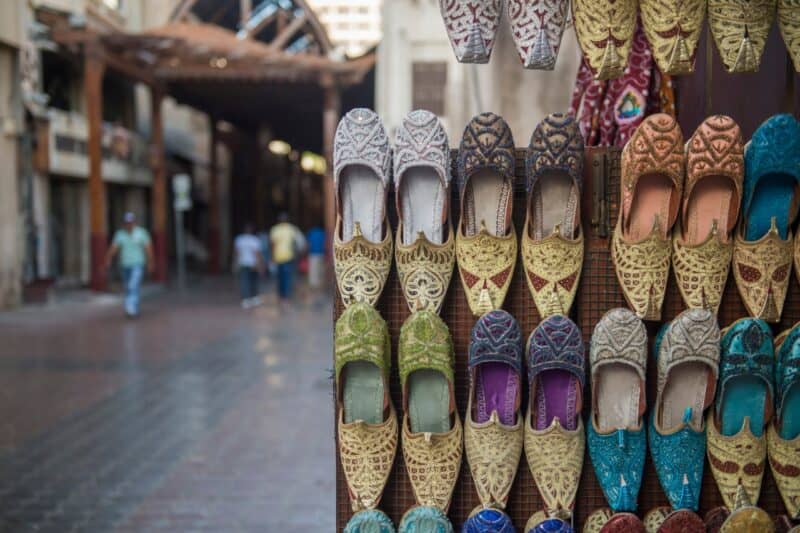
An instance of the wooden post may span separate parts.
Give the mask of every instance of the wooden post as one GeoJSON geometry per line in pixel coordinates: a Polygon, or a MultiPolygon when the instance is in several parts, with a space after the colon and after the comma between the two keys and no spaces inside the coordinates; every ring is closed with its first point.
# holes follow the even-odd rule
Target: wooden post
{"type": "Polygon", "coordinates": [[[107,289],[107,272],[105,262],[107,246],[106,192],[102,174],[102,117],[103,101],[102,84],[106,66],[97,45],[88,44],[85,49],[84,66],[84,89],[86,97],[86,114],[88,134],[87,143],[87,153],[89,161],[88,189],[89,195],[90,221],[90,289],[100,291],[107,289]]]}
{"type": "Polygon", "coordinates": [[[219,173],[217,152],[218,136],[217,121],[215,117],[210,116],[210,142],[209,165],[209,196],[208,200],[209,210],[209,225],[207,239],[207,244],[209,252],[209,272],[212,274],[219,274],[221,270],[220,257],[221,253],[220,246],[220,214],[218,178],[219,173]]]}
{"type": "Polygon", "coordinates": [[[323,207],[326,236],[330,251],[335,226],[335,217],[333,173],[333,148],[335,132],[339,119],[341,103],[338,88],[328,79],[323,79],[322,85],[324,92],[323,123],[323,150],[327,165],[326,175],[323,181],[323,207]]]}
{"type": "Polygon", "coordinates": [[[150,160],[153,176],[151,195],[153,231],[153,243],[155,259],[155,280],[162,283],[167,281],[168,271],[168,211],[169,207],[168,202],[162,112],[162,106],[164,94],[163,88],[154,86],[151,90],[151,121],[150,160]]]}
{"type": "Polygon", "coordinates": [[[240,29],[244,29],[252,14],[252,0],[240,0],[240,29]]]}

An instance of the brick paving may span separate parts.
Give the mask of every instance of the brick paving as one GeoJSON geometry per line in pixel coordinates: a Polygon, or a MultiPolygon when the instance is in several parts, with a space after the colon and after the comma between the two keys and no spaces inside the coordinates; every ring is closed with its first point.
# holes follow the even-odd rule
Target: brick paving
{"type": "Polygon", "coordinates": [[[81,304],[0,314],[0,487],[0,531],[175,532],[210,531],[226,532],[333,531],[335,495],[331,385],[331,302],[323,296],[308,296],[282,310],[271,300],[263,307],[247,312],[237,308],[233,288],[217,280],[183,295],[169,291],[147,300],[140,320],[125,320],[117,303],[81,304]]]}

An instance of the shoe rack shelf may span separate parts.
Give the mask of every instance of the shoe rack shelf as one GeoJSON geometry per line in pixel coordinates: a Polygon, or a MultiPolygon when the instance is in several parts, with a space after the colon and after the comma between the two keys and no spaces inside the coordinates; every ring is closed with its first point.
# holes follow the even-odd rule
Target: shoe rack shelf
{"type": "MultiPolygon", "coordinates": [[[[610,255],[610,236],[617,219],[620,182],[620,149],[588,148],[586,155],[582,201],[582,219],[586,248],[581,280],[571,318],[579,325],[587,344],[593,328],[608,309],[626,306],[617,282],[610,255]]],[[[450,328],[454,344],[456,360],[455,374],[456,398],[461,417],[465,419],[469,382],[467,366],[470,331],[476,320],[470,311],[456,271],[440,315],[450,328]]],[[[401,392],[397,368],[397,343],[401,325],[410,314],[403,298],[396,271],[393,267],[377,308],[388,324],[392,342],[391,396],[401,421],[401,392]]],[[[520,533],[532,514],[544,508],[523,454],[506,510],[520,533]]],[[[416,503],[399,448],[380,508],[397,524],[405,512],[416,503]]],[[[538,324],[540,320],[525,283],[522,265],[518,262],[504,307],[518,320],[525,339],[538,324]]],[[[607,505],[594,473],[587,451],[574,514],[574,524],[579,532],[588,514],[607,505]]],[[[479,502],[465,457],[448,514],[457,532],[479,502]]],[[[642,487],[638,498],[640,518],[652,508],[669,504],[661,488],[652,462],[648,454],[642,487]]],[[[524,150],[517,149],[513,218],[518,236],[522,231],[525,217],[524,150]]],[[[747,314],[731,274],[719,313],[720,325],[724,327],[747,314]]],[[[346,486],[337,451],[336,482],[337,531],[341,531],[352,515],[346,486]]],[[[776,334],[800,320],[800,286],[793,276],[781,323],[773,326],[776,334]]],[[[759,505],[774,517],[786,513],[784,508],[767,465],[759,505]]],[[[710,470],[706,464],[699,516],[723,504],[710,470]]],[[[663,309],[662,323],[671,320],[683,310],[683,303],[671,275],[663,309]]],[[[655,401],[657,373],[651,358],[648,365],[647,399],[650,406],[655,401]]],[[[457,192],[453,191],[451,204],[454,226],[459,217],[457,192]]],[[[584,395],[583,415],[588,416],[592,400],[588,383],[584,395]]],[[[661,323],[647,323],[651,343],[661,323]]],[[[388,209],[393,229],[398,220],[391,200],[388,209]]],[[[334,310],[334,319],[338,318],[343,309],[337,293],[334,310]]],[[[528,406],[526,389],[522,406],[528,406]]]]}

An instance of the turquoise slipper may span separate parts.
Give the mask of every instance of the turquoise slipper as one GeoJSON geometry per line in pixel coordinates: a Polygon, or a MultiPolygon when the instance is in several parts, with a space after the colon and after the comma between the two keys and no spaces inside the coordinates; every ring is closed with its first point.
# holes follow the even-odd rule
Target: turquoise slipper
{"type": "Polygon", "coordinates": [[[453,527],[446,515],[439,508],[428,506],[416,506],[406,512],[401,521],[398,529],[398,533],[454,533],[453,527]]]}
{"type": "Polygon", "coordinates": [[[356,513],[350,520],[345,527],[343,533],[395,533],[395,529],[391,521],[387,515],[379,510],[372,509],[356,513]]]}

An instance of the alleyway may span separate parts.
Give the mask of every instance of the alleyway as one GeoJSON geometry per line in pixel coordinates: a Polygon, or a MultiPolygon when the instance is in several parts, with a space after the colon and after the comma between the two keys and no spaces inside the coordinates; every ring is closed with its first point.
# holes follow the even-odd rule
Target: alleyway
{"type": "Polygon", "coordinates": [[[141,319],[124,320],[120,306],[108,298],[0,313],[0,531],[173,532],[213,531],[221,532],[333,531],[334,527],[334,473],[331,383],[331,303],[323,296],[304,297],[289,309],[279,311],[272,298],[265,306],[248,312],[239,309],[232,285],[208,280],[184,295],[168,291],[145,300],[141,319]]]}

